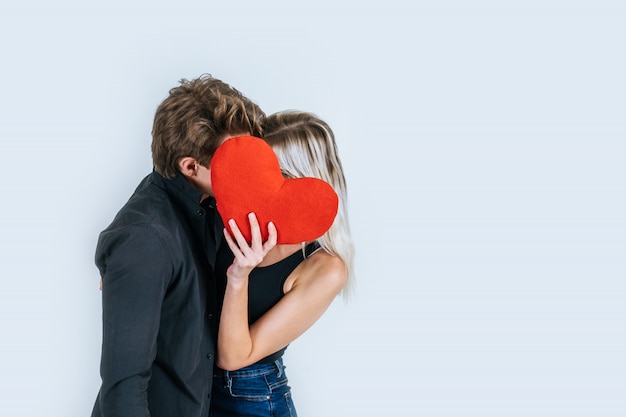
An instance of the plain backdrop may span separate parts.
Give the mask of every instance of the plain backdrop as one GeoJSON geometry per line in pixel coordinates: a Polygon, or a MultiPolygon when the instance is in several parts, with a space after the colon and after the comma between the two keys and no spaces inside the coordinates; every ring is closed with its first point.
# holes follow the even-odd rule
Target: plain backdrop
{"type": "Polygon", "coordinates": [[[622,1],[551,0],[333,1],[119,1],[97,2],[24,0],[0,5],[0,180],[2,195],[0,223],[0,416],[35,416],[88,417],[100,383],[101,303],[93,257],[97,238],[151,167],[150,132],[154,110],[178,80],[209,73],[235,86],[269,113],[286,109],[312,110],[334,128],[348,181],[351,222],[357,249],[357,289],[352,302],[336,301],[315,327],[291,345],[285,357],[299,417],[372,416],[477,417],[624,417],[626,410],[626,7],[622,1]]]}

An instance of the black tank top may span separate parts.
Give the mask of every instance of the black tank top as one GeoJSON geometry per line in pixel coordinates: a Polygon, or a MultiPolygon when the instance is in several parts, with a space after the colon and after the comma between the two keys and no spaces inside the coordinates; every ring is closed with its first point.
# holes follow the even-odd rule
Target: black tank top
{"type": "MultiPolygon", "coordinates": [[[[287,278],[302,261],[320,247],[319,242],[313,242],[306,246],[303,254],[302,250],[298,250],[294,253],[286,258],[274,264],[253,269],[249,277],[248,300],[248,316],[249,324],[252,324],[279,302],[284,295],[284,284],[287,278]]],[[[216,272],[221,281],[219,284],[225,291],[226,279],[226,270],[232,264],[233,256],[231,251],[226,247],[227,250],[220,250],[218,254],[219,259],[216,268],[216,272]]],[[[287,346],[274,353],[258,361],[257,363],[269,363],[274,361],[282,356],[287,347],[287,346]]],[[[221,293],[223,298],[223,290],[221,293]]]]}

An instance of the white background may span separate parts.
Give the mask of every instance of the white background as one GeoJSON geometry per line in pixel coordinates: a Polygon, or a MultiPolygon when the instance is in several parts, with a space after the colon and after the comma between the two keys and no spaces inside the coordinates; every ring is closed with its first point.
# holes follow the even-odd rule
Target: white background
{"type": "Polygon", "coordinates": [[[269,113],[290,108],[313,111],[330,123],[336,134],[349,185],[351,222],[357,247],[358,289],[350,304],[339,300],[309,332],[292,344],[285,359],[300,417],[366,416],[485,417],[626,416],[626,7],[621,1],[452,1],[250,1],[166,1],[50,2],[28,0],[0,5],[0,182],[2,193],[0,272],[0,416],[89,416],[99,385],[100,296],[93,256],[97,237],[150,168],[150,129],[155,108],[179,79],[210,73],[238,88],[269,113]]]}

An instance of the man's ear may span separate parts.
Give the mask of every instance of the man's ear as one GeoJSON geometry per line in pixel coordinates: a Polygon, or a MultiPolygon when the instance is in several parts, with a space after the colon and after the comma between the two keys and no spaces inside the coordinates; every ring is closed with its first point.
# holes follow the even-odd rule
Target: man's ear
{"type": "Polygon", "coordinates": [[[190,156],[181,158],[178,165],[180,171],[185,177],[190,178],[196,176],[198,172],[200,165],[198,161],[194,158],[190,156]]]}

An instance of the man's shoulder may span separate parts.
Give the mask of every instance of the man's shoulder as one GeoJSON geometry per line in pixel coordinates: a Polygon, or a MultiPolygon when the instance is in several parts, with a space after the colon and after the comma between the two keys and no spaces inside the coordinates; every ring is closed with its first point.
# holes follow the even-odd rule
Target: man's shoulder
{"type": "Polygon", "coordinates": [[[134,225],[138,225],[144,223],[152,223],[159,220],[167,212],[171,210],[171,202],[166,190],[155,181],[152,174],[143,179],[129,199],[118,212],[109,228],[134,225]]]}
{"type": "Polygon", "coordinates": [[[154,254],[159,252],[168,253],[176,249],[171,242],[177,241],[184,224],[183,215],[175,206],[166,189],[151,174],[142,180],[126,203],[119,210],[109,225],[99,233],[96,251],[96,258],[122,251],[133,252],[137,250],[149,251],[154,254]]]}
{"type": "Polygon", "coordinates": [[[200,203],[192,203],[196,196],[180,184],[180,179],[166,179],[156,173],[152,173],[144,178],[129,199],[118,212],[111,223],[100,233],[98,246],[118,245],[122,240],[157,241],[162,245],[176,251],[178,246],[193,234],[192,223],[200,203]]]}
{"type": "Polygon", "coordinates": [[[161,177],[153,173],[145,177],[125,204],[119,210],[110,224],[100,234],[107,235],[120,233],[127,233],[130,229],[134,233],[144,233],[163,235],[174,232],[184,223],[186,214],[172,196],[165,183],[161,177]]]}

